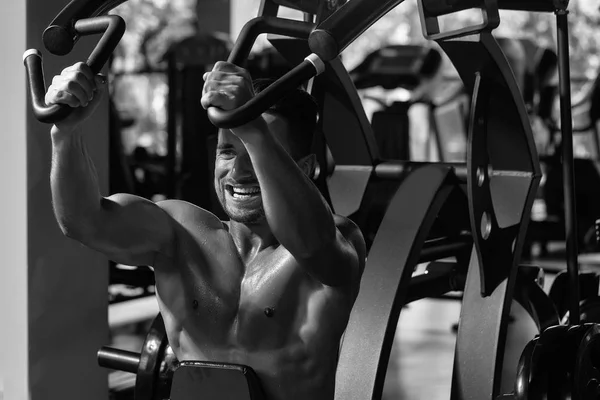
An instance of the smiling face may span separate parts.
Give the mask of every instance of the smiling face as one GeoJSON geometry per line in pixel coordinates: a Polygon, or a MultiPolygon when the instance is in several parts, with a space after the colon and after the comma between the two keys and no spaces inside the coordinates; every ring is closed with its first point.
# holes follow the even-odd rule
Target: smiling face
{"type": "MultiPolygon", "coordinates": [[[[229,130],[220,130],[218,140],[215,164],[215,188],[217,196],[225,212],[232,221],[252,225],[259,224],[266,221],[260,188],[250,157],[242,141],[229,130]]],[[[276,115],[267,113],[263,115],[270,131],[289,154],[293,154],[289,138],[290,131],[286,119],[276,115]]]]}

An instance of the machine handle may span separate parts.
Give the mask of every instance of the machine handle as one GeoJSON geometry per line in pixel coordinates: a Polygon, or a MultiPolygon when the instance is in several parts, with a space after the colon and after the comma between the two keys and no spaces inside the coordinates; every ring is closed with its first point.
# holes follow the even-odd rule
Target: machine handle
{"type": "Polygon", "coordinates": [[[246,23],[242,29],[236,42],[228,58],[228,62],[243,67],[257,38],[260,34],[274,34],[301,39],[308,39],[316,25],[312,23],[267,16],[254,18],[246,23]]]}
{"type": "MultiPolygon", "coordinates": [[[[497,8],[504,10],[518,10],[536,12],[552,12],[561,9],[566,9],[570,0],[497,0],[497,8]]],[[[423,0],[422,5],[424,13],[429,16],[441,16],[469,9],[482,7],[483,3],[481,0],[423,0]]]]}
{"type": "MultiPolygon", "coordinates": [[[[242,125],[257,118],[287,93],[307,80],[325,71],[325,65],[318,56],[311,54],[303,62],[242,106],[234,110],[226,111],[216,107],[209,107],[207,111],[209,120],[218,128],[229,129],[242,125]]],[[[260,34],[270,33],[303,39],[307,39],[314,28],[314,24],[305,22],[272,17],[257,17],[247,23],[242,30],[237,41],[228,58],[228,62],[239,66],[243,66],[256,39],[260,34]]]]}
{"type": "Polygon", "coordinates": [[[317,54],[323,61],[327,62],[336,58],[341,52],[367,29],[390,11],[405,0],[353,0],[346,3],[321,23],[317,27],[311,34],[309,40],[309,45],[312,52],[317,54]]]}
{"type": "Polygon", "coordinates": [[[245,104],[234,110],[226,111],[216,107],[208,107],[208,117],[213,124],[218,128],[227,129],[235,128],[251,121],[257,118],[270,107],[286,94],[306,81],[325,71],[325,64],[314,54],[310,54],[304,61],[245,104]]]}
{"type": "Polygon", "coordinates": [[[137,373],[139,366],[141,355],[138,353],[117,349],[105,346],[104,346],[97,352],[98,365],[104,368],[128,372],[133,373],[137,373]]]}
{"type": "MultiPolygon", "coordinates": [[[[104,33],[86,62],[94,74],[99,73],[121,39],[125,31],[125,22],[121,17],[114,15],[105,16],[82,19],[75,22],[74,29],[77,35],[81,36],[104,33]]],[[[41,54],[37,49],[31,49],[24,52],[23,59],[27,73],[33,111],[36,118],[40,121],[46,123],[54,123],[67,117],[74,110],[66,105],[47,105],[44,99],[46,91],[41,54]]]]}
{"type": "MultiPolygon", "coordinates": [[[[258,117],[285,94],[305,81],[325,71],[325,63],[336,58],[340,52],[369,27],[389,11],[405,0],[353,0],[345,4],[311,32],[308,37],[308,41],[312,54],[306,58],[303,62],[260,93],[243,106],[231,111],[224,111],[215,107],[208,107],[208,117],[215,126],[227,129],[242,125],[258,117]],[[375,7],[378,12],[372,12],[375,7]]],[[[297,32],[283,32],[277,31],[282,27],[275,27],[274,23],[269,20],[259,18],[259,20],[250,21],[242,32],[228,61],[238,65],[246,58],[258,33],[277,33],[299,37],[293,33],[305,33],[303,29],[296,28],[297,32]],[[259,24],[265,24],[259,29],[252,25],[259,24]]],[[[283,24],[289,29],[290,21],[284,20],[283,24]]]]}
{"type": "Polygon", "coordinates": [[[58,14],[44,31],[42,37],[45,48],[52,54],[62,56],[70,53],[79,38],[79,36],[74,27],[76,22],[83,19],[104,15],[127,0],[72,0],[58,14]]]}

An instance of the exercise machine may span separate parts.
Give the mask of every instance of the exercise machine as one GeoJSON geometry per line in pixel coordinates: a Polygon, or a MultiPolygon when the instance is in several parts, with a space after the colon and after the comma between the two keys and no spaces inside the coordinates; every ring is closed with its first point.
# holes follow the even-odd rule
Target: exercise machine
{"type": "MultiPolygon", "coordinates": [[[[419,8],[425,37],[436,41],[455,66],[473,100],[469,118],[467,162],[463,164],[405,162],[398,160],[382,160],[352,81],[340,62],[339,53],[370,26],[403,0],[355,0],[345,3],[326,1],[263,0],[259,16],[247,23],[228,60],[242,66],[258,33],[272,33],[294,38],[291,42],[277,41],[285,57],[299,59],[296,67],[241,108],[227,112],[210,107],[208,115],[214,125],[224,128],[233,127],[254,119],[288,91],[311,79],[310,89],[324,107],[319,126],[322,151],[320,155],[321,173],[316,181],[337,214],[352,216],[360,211],[369,185],[377,180],[397,183],[374,235],[359,293],[341,347],[336,379],[336,399],[380,399],[394,332],[403,305],[408,301],[461,287],[464,293],[456,349],[451,399],[535,399],[555,393],[567,393],[570,398],[595,398],[598,383],[595,370],[599,326],[580,323],[579,284],[573,180],[573,161],[566,2],[550,0],[461,0],[419,0],[419,8]],[[519,284],[519,278],[535,283],[538,271],[521,265],[520,258],[531,208],[541,177],[541,173],[524,102],[507,61],[491,31],[499,25],[499,8],[555,13],[557,17],[561,109],[569,298],[569,324],[561,324],[551,311],[546,319],[533,294],[525,296],[541,334],[524,348],[512,394],[500,392],[501,368],[510,305],[526,285],[519,284]],[[481,10],[483,22],[451,32],[440,32],[439,17],[470,8],[481,10]],[[427,256],[430,261],[451,254],[457,259],[455,264],[431,263],[430,267],[437,272],[413,279],[413,270],[427,256]],[[313,16],[305,21],[291,21],[275,17],[279,6],[293,7],[313,16]],[[452,231],[443,220],[462,214],[467,216],[460,222],[469,228],[467,238],[452,231]],[[447,236],[433,237],[445,227],[447,236]],[[464,267],[464,288],[459,278],[464,267]]],[[[205,383],[213,374],[206,369],[218,369],[229,376],[225,382],[238,381],[249,399],[262,398],[250,367],[201,362],[180,363],[170,358],[165,338],[148,345],[139,355],[122,355],[108,350],[98,355],[104,366],[129,368],[141,383],[153,381],[153,391],[139,395],[141,399],[161,398],[165,389],[184,397],[191,371],[201,374],[205,383]]],[[[44,87],[40,60],[34,50],[25,54],[34,110],[39,119],[47,123],[61,118],[69,111],[43,104],[44,87]]],[[[68,39],[84,34],[87,17],[95,18],[119,2],[96,3],[74,0],[60,15],[64,30],[75,29],[68,39]]],[[[226,398],[233,384],[217,393],[226,398]]],[[[543,294],[537,291],[541,303],[548,304],[543,294]]]]}

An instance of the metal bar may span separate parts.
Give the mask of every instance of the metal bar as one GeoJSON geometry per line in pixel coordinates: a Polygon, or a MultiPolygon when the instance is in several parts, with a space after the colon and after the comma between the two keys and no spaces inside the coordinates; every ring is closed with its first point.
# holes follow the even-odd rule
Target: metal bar
{"type": "Polygon", "coordinates": [[[317,54],[324,61],[329,61],[337,57],[343,50],[372,25],[391,10],[405,0],[353,0],[345,4],[333,14],[319,25],[315,31],[310,35],[309,44],[311,51],[317,54]]]}
{"type": "Polygon", "coordinates": [[[466,271],[460,272],[455,263],[433,263],[426,273],[412,277],[408,287],[405,304],[425,298],[439,297],[444,295],[449,292],[454,291],[463,290],[466,279],[466,271]]]}
{"type": "MultiPolygon", "coordinates": [[[[458,12],[469,9],[485,7],[485,2],[481,0],[442,0],[423,0],[423,6],[428,15],[433,16],[440,16],[458,12]]],[[[498,0],[497,5],[499,9],[527,11],[542,12],[553,12],[558,9],[566,8],[568,0],[498,0]]]]}
{"type": "Polygon", "coordinates": [[[62,9],[45,30],[42,36],[44,44],[47,50],[56,55],[65,55],[70,53],[80,36],[74,26],[78,20],[102,15],[127,0],[74,0],[62,9]]]}
{"type": "Polygon", "coordinates": [[[267,33],[275,34],[294,38],[307,39],[315,26],[314,24],[305,22],[280,18],[272,16],[262,16],[253,19],[247,22],[242,29],[236,42],[228,58],[228,61],[239,66],[244,66],[248,58],[250,52],[258,36],[267,33]]]}
{"type": "Polygon", "coordinates": [[[103,346],[98,352],[97,357],[99,366],[105,368],[128,372],[133,373],[137,373],[140,360],[140,354],[138,353],[103,346]]]}
{"type": "Polygon", "coordinates": [[[433,164],[441,166],[451,167],[454,173],[462,184],[467,182],[467,169],[465,163],[439,163],[417,162],[394,160],[392,161],[385,161],[376,165],[374,171],[374,175],[377,179],[386,180],[396,180],[403,179],[407,173],[417,168],[419,168],[433,164]]]}
{"type": "Polygon", "coordinates": [[[473,245],[473,241],[470,234],[457,237],[447,237],[436,239],[426,241],[422,248],[419,263],[429,262],[442,259],[443,258],[455,256],[459,252],[469,250],[473,245]]]}
{"type": "Polygon", "coordinates": [[[569,54],[569,46],[567,10],[556,11],[559,84],[561,127],[562,161],[565,225],[567,269],[570,283],[569,318],[571,324],[576,325],[580,322],[579,300],[580,296],[579,291],[578,245],[577,222],[575,195],[573,144],[573,133],[571,109],[571,96],[569,54]]]}

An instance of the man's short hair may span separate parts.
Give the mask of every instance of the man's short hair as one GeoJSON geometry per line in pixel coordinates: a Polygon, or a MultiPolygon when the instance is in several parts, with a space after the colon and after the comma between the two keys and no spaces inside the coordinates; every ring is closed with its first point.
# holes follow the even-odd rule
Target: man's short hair
{"type": "MultiPolygon", "coordinates": [[[[286,119],[291,130],[292,157],[297,160],[310,154],[318,118],[318,104],[314,97],[300,87],[287,94],[269,109],[267,112],[273,113],[286,119]]],[[[253,83],[255,93],[258,94],[275,81],[274,79],[257,79],[253,83]]]]}

